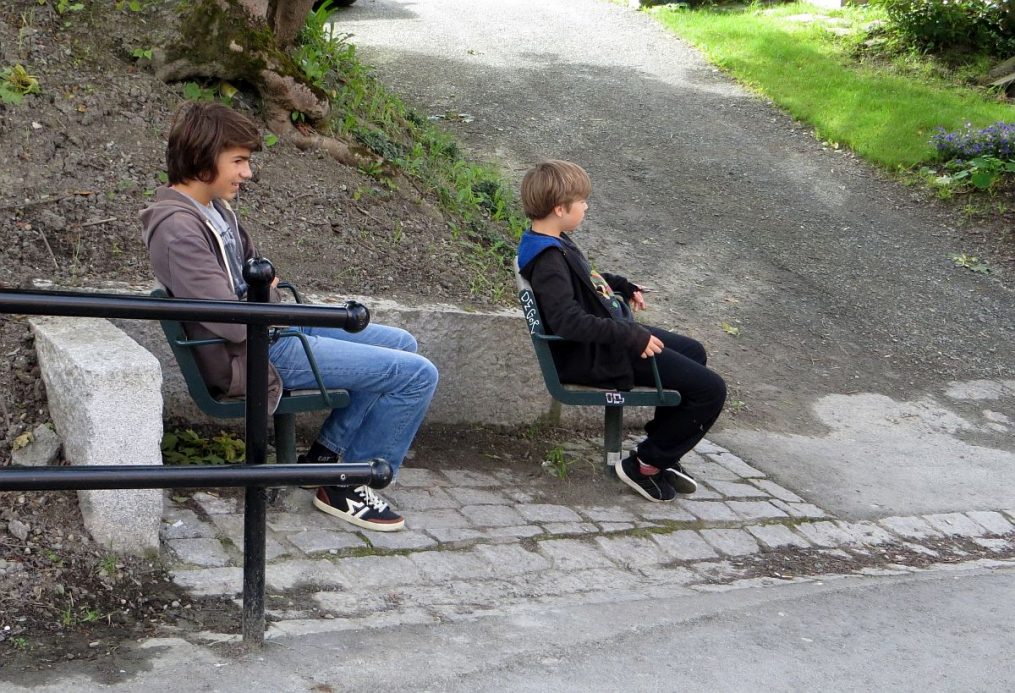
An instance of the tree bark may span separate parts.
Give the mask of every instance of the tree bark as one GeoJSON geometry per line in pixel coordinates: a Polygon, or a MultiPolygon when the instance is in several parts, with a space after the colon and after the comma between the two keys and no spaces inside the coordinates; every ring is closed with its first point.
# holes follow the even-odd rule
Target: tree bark
{"type": "Polygon", "coordinates": [[[260,97],[265,121],[269,129],[281,138],[288,138],[302,148],[320,148],[344,164],[357,165],[365,160],[358,150],[334,138],[319,134],[319,130],[326,130],[330,109],[329,97],[310,82],[296,63],[285,51],[295,43],[315,0],[191,0],[180,17],[176,40],[156,51],[153,61],[158,76],[165,81],[180,81],[197,78],[222,80],[253,87],[260,97]],[[299,124],[294,125],[292,113],[302,114],[299,124]]]}

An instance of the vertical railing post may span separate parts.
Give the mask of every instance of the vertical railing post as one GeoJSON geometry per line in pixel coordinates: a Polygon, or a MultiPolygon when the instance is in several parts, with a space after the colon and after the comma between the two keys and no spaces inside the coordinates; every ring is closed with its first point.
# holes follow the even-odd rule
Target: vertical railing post
{"type": "MultiPolygon", "coordinates": [[[[265,626],[264,604],[266,528],[266,494],[264,486],[248,486],[245,493],[243,596],[242,636],[245,645],[263,646],[265,626]]],[[[248,324],[246,351],[247,364],[246,379],[245,436],[247,464],[262,464],[266,463],[268,415],[268,326],[248,324]]],[[[242,276],[248,285],[248,301],[264,303],[269,301],[271,285],[275,275],[273,265],[265,258],[252,258],[245,263],[242,276]]]]}

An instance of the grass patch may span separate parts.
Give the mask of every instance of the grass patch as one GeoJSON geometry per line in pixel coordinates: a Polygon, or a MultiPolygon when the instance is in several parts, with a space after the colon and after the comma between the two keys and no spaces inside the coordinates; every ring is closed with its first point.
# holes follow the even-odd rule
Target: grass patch
{"type": "Polygon", "coordinates": [[[712,62],[813,128],[821,140],[846,146],[868,160],[889,168],[907,167],[936,158],[929,139],[937,127],[954,130],[969,124],[979,128],[999,121],[1015,119],[1013,107],[997,102],[980,92],[950,84],[932,72],[902,74],[890,65],[866,64],[856,60],[856,48],[867,34],[868,23],[881,17],[877,8],[851,7],[829,12],[803,2],[773,7],[751,6],[734,9],[708,8],[691,10],[671,7],[657,8],[651,12],[661,23],[699,48],[712,62]],[[800,15],[812,15],[812,21],[803,21],[800,15]]]}

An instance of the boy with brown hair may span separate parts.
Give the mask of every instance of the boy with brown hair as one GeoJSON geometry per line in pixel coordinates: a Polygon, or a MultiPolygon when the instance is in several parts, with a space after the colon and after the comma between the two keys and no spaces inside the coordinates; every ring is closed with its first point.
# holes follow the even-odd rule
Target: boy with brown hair
{"type": "Polygon", "coordinates": [[[706,367],[707,356],[702,344],[690,338],[636,322],[632,312],[646,308],[642,288],[619,275],[596,272],[568,234],[576,230],[585,216],[592,184],[584,169],[571,162],[552,160],[538,164],[527,172],[521,184],[521,199],[532,226],[523,234],[518,249],[518,264],[522,275],[532,286],[547,330],[565,340],[549,342],[554,361],[563,382],[626,390],[636,386],[655,385],[649,358],[654,356],[663,387],[679,390],[682,402],[678,407],[656,407],[654,418],[645,425],[647,437],[615,467],[618,478],[652,502],[672,501],[678,493],[693,493],[698,485],[678,461],[701,439],[718,418],[726,398],[726,385],[720,376],[706,367]]]}
{"type": "MultiPolygon", "coordinates": [[[[261,149],[261,135],[254,121],[224,105],[213,103],[186,103],[173,120],[166,151],[169,185],[156,190],[155,203],[141,213],[144,236],[156,278],[173,297],[241,301],[248,290],[241,273],[244,261],[257,255],[252,240],[229,205],[251,175],[251,154],[261,149]]],[[[389,462],[396,474],[422,421],[435,390],[438,378],[435,366],[416,352],[417,341],[405,330],[372,323],[356,334],[333,328],[302,327],[326,387],[348,389],[350,406],[331,411],[302,462],[365,462],[379,457],[389,462]]],[[[186,323],[190,339],[225,339],[224,343],[199,347],[195,355],[209,389],[221,396],[244,396],[246,388],[246,326],[242,324],[186,323]]],[[[321,511],[362,528],[378,531],[395,531],[403,528],[405,520],[368,486],[318,488],[312,504],[321,511]]],[[[283,389],[317,389],[317,381],[300,339],[282,337],[269,346],[269,406],[276,407],[283,389]]],[[[281,299],[273,283],[271,301],[281,299]]]]}

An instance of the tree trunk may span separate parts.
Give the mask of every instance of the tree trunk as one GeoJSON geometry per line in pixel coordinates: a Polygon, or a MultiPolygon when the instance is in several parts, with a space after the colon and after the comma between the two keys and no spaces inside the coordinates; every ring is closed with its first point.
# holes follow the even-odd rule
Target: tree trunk
{"type": "Polygon", "coordinates": [[[253,87],[261,99],[265,121],[269,129],[280,137],[289,139],[302,148],[321,148],[343,163],[354,165],[361,163],[362,158],[344,142],[318,134],[318,130],[325,129],[330,111],[329,97],[312,84],[285,51],[294,44],[315,0],[190,0],[180,17],[176,40],[155,52],[154,61],[157,76],[165,81],[180,81],[198,78],[226,81],[253,87]],[[301,113],[299,125],[294,125],[293,113],[301,113]]]}

